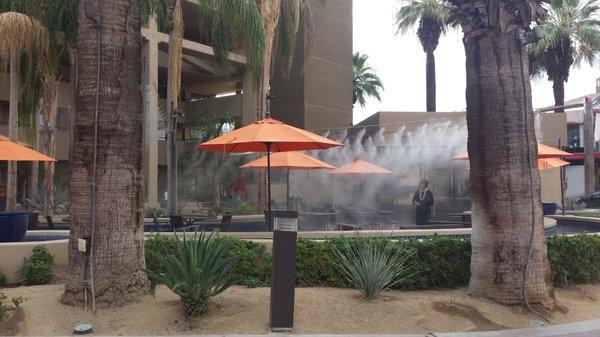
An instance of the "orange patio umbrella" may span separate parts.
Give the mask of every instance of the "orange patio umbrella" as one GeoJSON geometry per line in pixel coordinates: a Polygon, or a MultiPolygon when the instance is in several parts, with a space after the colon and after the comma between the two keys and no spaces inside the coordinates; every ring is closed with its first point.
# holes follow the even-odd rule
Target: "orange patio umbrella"
{"type": "Polygon", "coordinates": [[[359,175],[374,174],[394,174],[394,172],[381,167],[371,163],[361,160],[357,160],[347,165],[340,167],[329,172],[331,174],[355,174],[359,175]]]}
{"type": "MultiPolygon", "coordinates": [[[[315,158],[297,151],[291,151],[287,152],[281,152],[271,155],[270,160],[270,168],[287,168],[287,181],[286,202],[289,210],[289,195],[290,169],[305,169],[309,170],[318,169],[335,169],[335,167],[315,158]]],[[[243,165],[239,168],[250,169],[254,169],[267,168],[268,164],[268,159],[266,155],[260,158],[243,165]]]]}
{"type": "MultiPolygon", "coordinates": [[[[538,151],[538,158],[558,158],[571,155],[571,153],[566,152],[554,147],[553,147],[539,143],[537,143],[538,151]]],[[[454,157],[454,159],[465,160],[469,159],[468,155],[468,151],[465,151],[454,157]]]]}
{"type": "Polygon", "coordinates": [[[269,219],[272,211],[271,204],[271,184],[270,179],[271,157],[271,152],[280,152],[304,150],[312,150],[325,149],[333,147],[342,146],[342,144],[332,140],[286,124],[268,117],[266,118],[203,143],[199,144],[195,149],[200,150],[230,152],[267,152],[267,164],[268,204],[269,219]]]}
{"type": "Polygon", "coordinates": [[[48,156],[18,143],[11,141],[5,136],[0,136],[0,161],[56,161],[55,159],[48,156]]]}
{"type": "MultiPolygon", "coordinates": [[[[555,168],[571,164],[569,162],[559,159],[561,157],[568,156],[572,154],[561,150],[557,148],[538,143],[538,169],[541,170],[555,168]]],[[[469,159],[467,150],[466,151],[454,157],[454,159],[463,160],[467,160],[469,159]]]]}
{"type": "Polygon", "coordinates": [[[538,169],[541,170],[556,168],[564,166],[571,164],[570,163],[559,158],[538,158],[538,169]]]}

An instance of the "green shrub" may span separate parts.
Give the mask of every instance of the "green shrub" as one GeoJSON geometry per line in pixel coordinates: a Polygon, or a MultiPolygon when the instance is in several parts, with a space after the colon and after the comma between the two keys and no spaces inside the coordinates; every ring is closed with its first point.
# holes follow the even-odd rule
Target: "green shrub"
{"type": "Polygon", "coordinates": [[[434,236],[421,240],[399,240],[396,244],[400,249],[414,252],[414,274],[402,280],[398,285],[399,288],[410,290],[414,290],[434,288],[451,288],[467,285],[470,277],[470,259],[471,253],[470,240],[466,239],[459,239],[442,236],[434,236]]]}
{"type": "MultiPolygon", "coordinates": [[[[460,239],[441,236],[434,236],[420,240],[404,239],[391,241],[391,249],[412,252],[413,273],[396,284],[392,288],[411,290],[439,288],[452,288],[468,285],[470,274],[470,259],[471,251],[469,239],[460,239]]],[[[574,284],[600,282],[600,236],[586,235],[577,236],[554,236],[548,238],[548,253],[552,271],[553,282],[558,286],[574,284]]],[[[351,287],[350,283],[334,264],[335,251],[349,245],[360,245],[366,240],[389,242],[387,238],[368,239],[362,238],[353,239],[341,238],[335,238],[323,241],[305,239],[298,239],[296,261],[296,285],[307,287],[314,286],[351,287]]],[[[231,246],[228,256],[236,256],[240,258],[230,271],[240,280],[240,284],[248,286],[268,286],[270,282],[271,257],[261,244],[232,238],[225,238],[231,246]]],[[[148,269],[163,272],[157,260],[149,252],[154,251],[158,252],[173,251],[175,247],[175,239],[157,235],[146,241],[146,261],[148,269]]]]}
{"type": "Polygon", "coordinates": [[[233,208],[233,213],[237,215],[246,215],[251,213],[253,207],[251,202],[247,200],[241,200],[236,203],[234,210],[233,208]]]}
{"type": "Polygon", "coordinates": [[[147,239],[145,242],[145,251],[146,269],[160,273],[165,271],[159,260],[157,256],[162,256],[170,252],[174,252],[176,247],[176,239],[165,235],[155,234],[147,239]]]}
{"type": "Polygon", "coordinates": [[[343,273],[348,281],[368,299],[374,299],[378,297],[381,291],[389,288],[408,276],[412,268],[412,264],[411,253],[392,247],[391,241],[385,240],[369,240],[361,244],[357,245],[348,244],[343,248],[334,251],[334,263],[338,270],[343,273]]]}
{"type": "MultiPolygon", "coordinates": [[[[238,259],[231,269],[231,272],[238,280],[240,284],[250,287],[255,287],[268,286],[270,281],[271,265],[270,254],[267,253],[264,245],[249,241],[245,241],[234,238],[224,237],[215,240],[226,240],[230,246],[227,256],[235,257],[238,259]]],[[[176,238],[157,234],[146,239],[145,246],[146,268],[149,270],[161,273],[165,272],[164,268],[157,257],[176,250],[176,238]]]]}
{"type": "Polygon", "coordinates": [[[0,286],[5,286],[7,284],[7,280],[5,275],[1,273],[0,274],[0,286]]]}
{"type": "Polygon", "coordinates": [[[23,263],[19,271],[20,283],[26,286],[48,284],[53,281],[53,276],[54,256],[50,254],[46,247],[40,246],[35,246],[32,250],[32,256],[25,258],[23,263]]]}
{"type": "Polygon", "coordinates": [[[181,298],[182,306],[187,316],[194,316],[205,314],[208,310],[208,298],[218,295],[235,283],[236,279],[230,270],[238,258],[226,256],[230,248],[230,242],[226,240],[217,240],[213,237],[214,233],[208,234],[202,233],[193,239],[189,239],[176,237],[176,243],[174,251],[163,254],[154,253],[160,264],[165,271],[163,273],[147,270],[148,277],[156,283],[164,284],[181,298]]]}
{"type": "Polygon", "coordinates": [[[0,292],[0,321],[5,318],[13,311],[19,308],[20,306],[25,300],[23,297],[12,297],[9,302],[8,300],[8,296],[4,293],[0,292]]]}
{"type": "Polygon", "coordinates": [[[146,207],[144,211],[144,216],[147,218],[153,218],[154,216],[159,217],[163,216],[167,214],[167,212],[165,209],[158,207],[146,207]]]}
{"type": "Polygon", "coordinates": [[[296,283],[300,286],[322,286],[347,287],[351,285],[335,266],[333,259],[335,251],[342,249],[348,245],[360,245],[369,240],[374,240],[384,245],[388,242],[393,242],[390,249],[412,253],[413,267],[413,273],[396,284],[394,288],[414,290],[421,289],[462,286],[468,284],[470,263],[470,240],[435,236],[433,237],[420,240],[402,240],[392,241],[387,238],[366,239],[362,238],[353,239],[339,238],[330,239],[323,242],[306,239],[299,239],[297,246],[296,273],[296,283]]]}
{"type": "Polygon", "coordinates": [[[227,241],[230,247],[227,256],[238,257],[237,261],[232,267],[231,271],[243,286],[254,287],[268,286],[270,282],[271,266],[271,259],[269,254],[267,254],[265,246],[261,244],[250,241],[245,241],[229,237],[219,238],[219,240],[227,241]]]}
{"type": "Polygon", "coordinates": [[[592,235],[578,235],[576,236],[553,236],[548,238],[548,254],[551,266],[553,282],[557,285],[562,285],[600,282],[600,236],[592,235]]]}

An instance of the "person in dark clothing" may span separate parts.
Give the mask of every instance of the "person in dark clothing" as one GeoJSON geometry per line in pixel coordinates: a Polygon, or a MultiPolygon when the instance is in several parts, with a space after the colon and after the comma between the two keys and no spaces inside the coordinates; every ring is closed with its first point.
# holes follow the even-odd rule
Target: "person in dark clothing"
{"type": "Polygon", "coordinates": [[[412,202],[416,207],[416,225],[427,225],[431,218],[431,217],[435,215],[435,206],[433,194],[428,188],[429,184],[427,180],[423,179],[420,183],[418,189],[414,193],[412,202]]]}

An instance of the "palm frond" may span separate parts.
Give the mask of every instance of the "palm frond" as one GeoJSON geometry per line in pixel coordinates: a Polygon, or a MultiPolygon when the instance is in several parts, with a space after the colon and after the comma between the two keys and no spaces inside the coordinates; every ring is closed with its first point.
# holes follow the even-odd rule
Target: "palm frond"
{"type": "Polygon", "coordinates": [[[354,101],[359,103],[363,107],[365,106],[367,97],[372,97],[380,101],[381,101],[380,91],[384,90],[384,87],[379,77],[374,72],[371,66],[368,65],[368,55],[357,52],[353,55],[353,91],[354,101]]]}

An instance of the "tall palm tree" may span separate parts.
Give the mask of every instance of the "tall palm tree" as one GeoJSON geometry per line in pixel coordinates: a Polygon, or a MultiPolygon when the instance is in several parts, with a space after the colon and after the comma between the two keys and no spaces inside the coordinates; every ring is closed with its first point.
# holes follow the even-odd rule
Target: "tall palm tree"
{"type": "Polygon", "coordinates": [[[358,102],[363,108],[366,103],[365,101],[367,96],[373,97],[380,101],[381,101],[380,93],[384,88],[380,79],[374,71],[371,66],[368,65],[368,55],[355,52],[353,56],[353,103],[358,102]]]}
{"type": "Polygon", "coordinates": [[[417,35],[426,55],[426,107],[427,111],[436,111],[436,88],[435,61],[434,52],[438,45],[440,36],[446,31],[447,21],[451,8],[448,2],[444,0],[407,0],[403,6],[398,10],[395,17],[395,21],[397,29],[396,34],[400,33],[404,34],[418,23],[417,35]]]}
{"type": "Polygon", "coordinates": [[[558,112],[564,112],[564,83],[567,82],[571,66],[579,65],[583,60],[593,65],[600,50],[600,0],[554,0],[547,6],[548,14],[541,22],[541,26],[546,34],[529,49],[534,62],[539,66],[536,70],[546,72],[549,80],[553,82],[553,87],[555,106],[561,106],[554,111],[558,112]]]}
{"type": "MultiPolygon", "coordinates": [[[[263,29],[260,15],[256,3],[252,0],[197,0],[199,23],[200,30],[205,34],[212,44],[218,64],[223,68],[228,66],[227,52],[237,43],[243,46],[254,74],[258,74],[261,66],[264,46],[263,29]]],[[[181,5],[181,0],[141,0],[142,16],[155,15],[159,20],[159,25],[166,26],[169,33],[169,58],[167,96],[167,125],[169,130],[174,130],[176,125],[170,125],[173,121],[173,114],[177,108],[181,84],[182,48],[182,43],[184,27],[181,5]]],[[[169,202],[169,212],[175,214],[177,209],[177,174],[173,164],[176,154],[171,150],[173,146],[171,137],[167,137],[167,175],[169,202]]]]}
{"type": "MultiPolygon", "coordinates": [[[[268,101],[271,77],[274,71],[274,67],[276,57],[286,74],[290,69],[299,32],[302,32],[303,44],[306,54],[310,51],[312,44],[313,21],[310,0],[255,0],[259,7],[264,33],[264,46],[260,71],[256,93],[257,108],[256,113],[256,121],[265,118],[268,111],[268,101]]],[[[267,203],[266,174],[262,170],[258,175],[258,209],[264,209],[267,203]]],[[[326,0],[320,0],[322,5],[326,0]]]]}
{"type": "MultiPolygon", "coordinates": [[[[37,64],[34,60],[34,55],[38,54],[43,54],[46,47],[46,32],[40,22],[24,14],[10,11],[0,14],[0,62],[2,62],[4,67],[8,66],[10,73],[10,91],[8,137],[13,141],[18,141],[19,123],[20,69],[20,60],[23,54],[27,54],[25,67],[29,69],[37,68],[37,64]]],[[[17,182],[17,162],[8,162],[8,169],[6,210],[11,211],[15,210],[16,206],[17,182]]],[[[43,72],[43,69],[37,69],[38,71],[43,72]]]]}
{"type": "Polygon", "coordinates": [[[540,177],[536,167],[537,153],[527,55],[523,41],[518,36],[515,29],[525,29],[542,14],[540,0],[514,0],[481,2],[477,0],[450,0],[455,7],[451,14],[451,19],[462,27],[464,34],[463,40],[466,57],[466,91],[468,138],[473,225],[471,239],[472,250],[470,288],[471,292],[503,303],[520,304],[540,303],[552,308],[555,303],[543,223],[540,192],[540,177]]]}
{"type": "Polygon", "coordinates": [[[80,1],[78,9],[77,62],[76,114],[70,180],[70,212],[71,220],[69,246],[69,265],[65,288],[61,301],[66,304],[78,304],[83,303],[87,284],[92,291],[91,301],[103,306],[127,304],[137,299],[147,291],[147,279],[144,273],[143,226],[143,139],[142,106],[140,89],[141,73],[141,40],[139,2],[135,0],[104,0],[92,2],[101,28],[97,29],[94,22],[86,17],[85,4],[90,2],[80,1]],[[78,240],[91,237],[90,256],[78,252],[78,240]],[[96,34],[100,34],[98,46],[96,34]],[[100,60],[97,55],[98,48],[100,52],[100,60]],[[92,213],[97,214],[95,222],[92,213]]]}
{"type": "MultiPolygon", "coordinates": [[[[262,62],[260,75],[258,79],[257,96],[257,114],[256,119],[259,120],[265,117],[267,112],[267,102],[270,89],[270,82],[274,69],[273,67],[276,57],[286,72],[290,69],[293,56],[296,46],[297,37],[299,32],[303,33],[303,43],[306,53],[311,49],[313,27],[312,12],[310,0],[255,0],[259,8],[264,34],[264,47],[262,57],[262,62]]],[[[324,0],[320,1],[324,4],[324,0]]]]}

